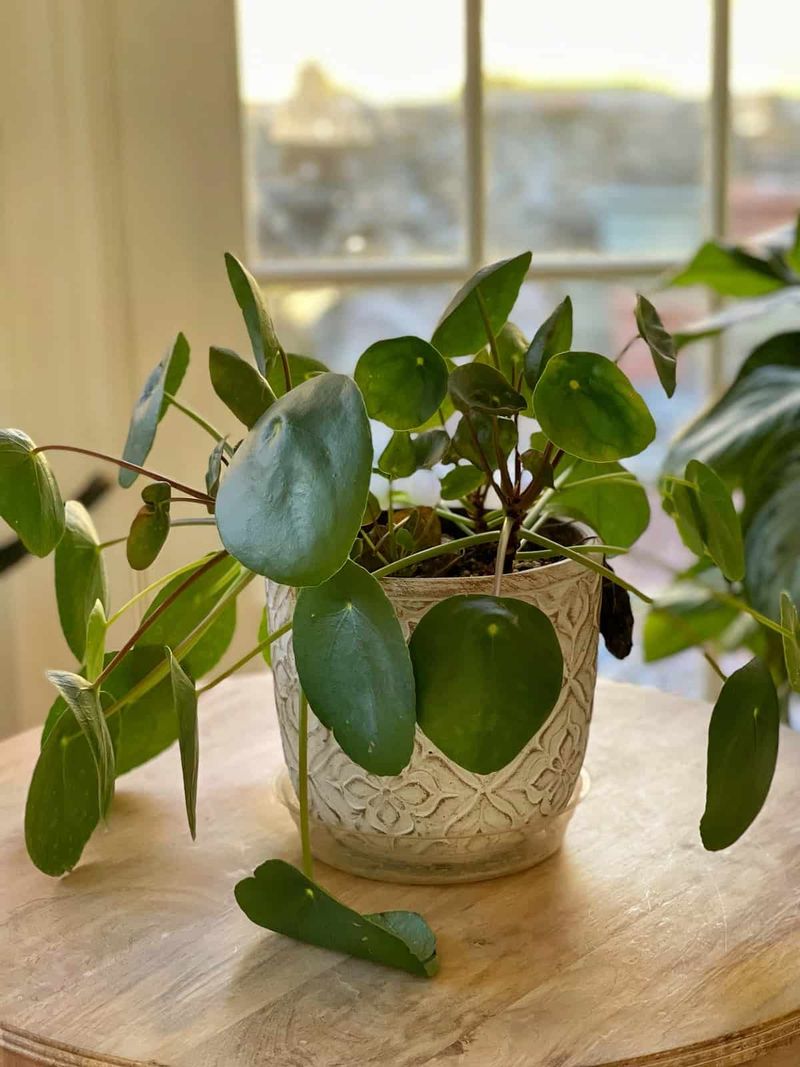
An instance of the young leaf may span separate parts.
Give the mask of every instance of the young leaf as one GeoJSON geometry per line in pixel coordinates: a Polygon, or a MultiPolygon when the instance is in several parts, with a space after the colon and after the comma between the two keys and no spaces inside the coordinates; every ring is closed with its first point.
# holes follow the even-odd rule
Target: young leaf
{"type": "MultiPolygon", "coordinates": [[[[293,388],[314,377],[321,373],[327,372],[329,368],[322,362],[314,358],[302,355],[289,353],[285,355],[288,361],[293,388]]],[[[276,397],[282,397],[286,392],[286,383],[282,360],[276,360],[266,378],[276,397]]]]}
{"type": "Polygon", "coordinates": [[[664,327],[661,319],[654,305],[641,294],[637,294],[635,309],[635,318],[640,335],[649,348],[659,379],[667,396],[672,397],[676,387],[676,351],[672,336],[664,327]]]}
{"type": "Polygon", "coordinates": [[[650,508],[646,491],[633,475],[618,463],[597,464],[577,459],[571,466],[567,476],[545,502],[546,513],[583,521],[595,531],[606,544],[630,547],[643,533],[650,521],[650,508]],[[618,481],[606,476],[620,476],[618,481]]]}
{"type": "Polygon", "coordinates": [[[89,615],[87,625],[85,645],[85,666],[84,671],[87,681],[94,683],[101,672],[104,664],[105,644],[107,625],[106,613],[102,602],[98,599],[95,603],[89,615]]]}
{"type": "Polygon", "coordinates": [[[199,752],[197,697],[194,681],[188,676],[174,657],[171,649],[166,648],[169,663],[174,711],[176,716],[187,818],[192,839],[196,839],[196,811],[199,752]]]}
{"type": "Polygon", "coordinates": [[[456,294],[445,311],[433,334],[432,343],[444,357],[455,357],[477,353],[486,345],[488,339],[484,317],[485,313],[492,331],[496,336],[508,319],[531,262],[531,253],[527,252],[518,256],[491,264],[478,271],[456,294]]]}
{"type": "Polygon", "coordinates": [[[71,500],[65,504],[65,530],[55,550],[55,582],[58,610],[62,631],[69,647],[79,662],[84,660],[88,620],[95,602],[99,599],[106,610],[108,606],[108,593],[105,566],[97,532],[88,512],[80,502],[71,500]]]}
{"type": "Polygon", "coordinates": [[[768,669],[757,656],[727,679],[714,707],[710,721],[708,742],[706,807],[700,824],[701,838],[706,849],[715,851],[727,848],[742,836],[761,810],[771,785],[778,753],[780,715],[775,687],[768,669]]]}
{"type": "Polygon", "coordinates": [[[240,908],[252,922],[267,929],[310,944],[407,971],[423,977],[431,977],[439,971],[435,936],[420,915],[405,911],[385,912],[373,915],[362,915],[338,901],[294,867],[279,859],[272,859],[257,867],[252,875],[235,885],[235,897],[240,908]]]}
{"type": "Polygon", "coordinates": [[[372,446],[369,424],[360,391],[351,378],[328,372],[306,381],[276,402],[255,425],[234,456],[218,493],[216,512],[219,533],[227,550],[249,568],[286,585],[316,585],[333,575],[346,560],[361,523],[368,492],[372,461],[372,446]]]}
{"type": "MultiPolygon", "coordinates": [[[[496,337],[500,373],[512,384],[524,379],[524,368],[525,356],[529,347],[529,342],[519,327],[508,320],[501,328],[496,337]]],[[[482,363],[494,366],[494,357],[488,344],[479,354],[476,359],[482,363]]]]}
{"type": "Polygon", "coordinates": [[[360,357],[354,372],[355,380],[363,395],[368,415],[396,430],[409,430],[420,426],[436,412],[446,395],[448,372],[444,359],[432,345],[418,337],[405,336],[373,343],[360,357]]]}
{"type": "Polygon", "coordinates": [[[127,538],[126,549],[127,560],[133,570],[144,570],[154,562],[168,538],[170,527],[170,502],[171,486],[165,482],[155,482],[147,485],[142,492],[143,505],[134,518],[127,538]]]}
{"type": "Polygon", "coordinates": [[[264,376],[255,368],[229,349],[212,346],[209,351],[209,372],[212,385],[217,395],[240,422],[250,429],[275,400],[275,396],[264,376]]]}
{"type": "Polygon", "coordinates": [[[55,548],[63,534],[65,525],[64,505],[55,479],[43,453],[34,453],[34,442],[20,430],[3,428],[0,432],[0,515],[16,533],[27,550],[37,556],[44,557],[55,548]]]}
{"type": "Polygon", "coordinates": [[[526,406],[526,398],[511,386],[497,369],[482,363],[474,362],[456,368],[450,375],[448,388],[455,407],[461,411],[476,411],[492,415],[513,415],[523,410],[526,406]]]}
{"type": "Polygon", "coordinates": [[[693,482],[696,487],[696,503],[701,519],[701,535],[709,555],[726,577],[732,581],[740,580],[745,574],[744,550],[740,521],[727,488],[713,469],[696,460],[691,460],[687,465],[685,475],[687,480],[693,482]]]}
{"type": "MultiPolygon", "coordinates": [[[[487,457],[491,470],[498,467],[496,454],[493,421],[492,417],[478,412],[469,415],[469,421],[465,415],[459,420],[452,441],[452,448],[454,453],[477,467],[482,467],[481,453],[477,447],[470,428],[470,423],[482,452],[487,457]]],[[[497,419],[497,437],[503,458],[509,455],[517,440],[517,432],[513,421],[502,417],[497,419]]]]}
{"type": "Polygon", "coordinates": [[[417,459],[413,441],[407,431],[395,431],[378,460],[378,469],[388,477],[394,479],[412,476],[417,468],[417,459]]]}
{"type": "Polygon", "coordinates": [[[654,421],[644,401],[621,370],[612,362],[599,354],[588,352],[564,352],[551,357],[534,391],[534,407],[537,419],[548,438],[561,449],[576,457],[596,462],[615,461],[642,452],[654,440],[656,429],[654,421]]]}
{"type": "Polygon", "coordinates": [[[262,376],[268,377],[273,365],[279,358],[281,347],[259,285],[253,277],[237,258],[230,253],[225,253],[226,268],[230,284],[237,302],[242,312],[252,347],[256,365],[262,376]]]}
{"type": "MultiPolygon", "coordinates": [[[[165,394],[176,395],[187,369],[190,356],[189,344],[183,333],[179,333],[169,350],[147,379],[134,408],[122,457],[126,461],[142,466],[154,442],[158,424],[169,406],[165,394]]],[[[122,468],[118,473],[119,484],[125,488],[131,486],[138,476],[137,472],[122,468]]]]}
{"type": "Polygon", "coordinates": [[[449,758],[472,772],[487,774],[505,767],[543,726],[560,696],[564,664],[558,638],[548,617],[535,607],[517,599],[478,595],[458,595],[439,602],[423,616],[413,633],[409,645],[416,683],[418,726],[449,758]]]}
{"type": "Polygon", "coordinates": [[[786,283],[767,261],[751,255],[738,247],[711,241],[702,246],[687,266],[680,271],[671,279],[670,284],[676,286],[704,285],[722,296],[751,297],[762,295],[784,287],[786,283]]]}
{"type": "Polygon", "coordinates": [[[100,702],[99,693],[87,680],[71,672],[57,671],[47,671],[47,677],[65,701],[86,738],[95,764],[98,794],[98,809],[103,816],[108,809],[114,792],[115,762],[114,746],[100,702]]]}
{"type": "Polygon", "coordinates": [[[443,500],[456,500],[461,499],[477,489],[484,482],[485,476],[484,472],[471,464],[463,464],[455,467],[444,476],[441,482],[441,495],[443,500]]]}
{"type": "Polygon", "coordinates": [[[398,619],[379,582],[361,567],[349,560],[332,578],[319,586],[302,589],[298,595],[292,634],[294,653],[301,685],[317,717],[332,732],[347,755],[366,770],[379,775],[396,775],[407,765],[412,752],[415,729],[414,678],[408,651],[398,619]]]}
{"type": "Polygon", "coordinates": [[[572,343],[573,327],[573,309],[570,297],[566,296],[539,328],[536,333],[525,356],[525,378],[530,388],[534,389],[546,366],[552,356],[570,349],[572,343]]]}
{"type": "Polygon", "coordinates": [[[790,632],[791,636],[783,635],[782,640],[788,681],[792,689],[796,692],[800,692],[800,618],[796,607],[791,597],[786,591],[782,591],[780,602],[780,619],[782,627],[790,632]]]}

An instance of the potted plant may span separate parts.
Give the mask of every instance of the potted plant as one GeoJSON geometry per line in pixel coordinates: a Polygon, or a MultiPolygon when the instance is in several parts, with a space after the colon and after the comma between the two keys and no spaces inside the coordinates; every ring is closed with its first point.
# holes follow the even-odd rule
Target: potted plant
{"type": "MultiPolygon", "coordinates": [[[[210,349],[212,387],[247,431],[241,442],[221,433],[176,397],[189,361],[189,345],[181,334],[146,381],[119,460],[121,484],[148,479],[125,542],[130,566],[143,570],[153,562],[174,525],[195,521],[216,525],[222,548],[150,585],[134,602],[155,593],[139,625],[118,651],[105,650],[106,629],[132,602],[110,615],[101,541],[82,506],[62,500],[46,456],[69,445],[36,445],[18,429],[0,432],[0,512],[34,555],[55,553],[56,593],[62,627],[79,668],[48,673],[59,694],[47,717],[26,807],[26,843],[33,862],[47,875],[70,870],[113,799],[114,780],[178,740],[189,828],[194,836],[198,772],[197,696],[270,647],[287,761],[296,786],[303,869],[269,859],[236,886],[236,899],[252,921],[284,934],[430,976],[437,966],[434,935],[416,912],[358,915],[313,882],[311,827],[319,850],[356,869],[386,877],[478,877],[526,866],[556,847],[582,762],[591,710],[598,625],[619,655],[631,646],[627,594],[652,599],[613,572],[606,559],[625,551],[648,524],[647,496],[620,461],[645,449],[656,435],[652,415],[617,363],[597,353],[572,351],[572,304],[566,297],[529,342],[508,319],[530,262],[528,253],[483,268],[454,296],[429,342],[413,336],[380,341],[363,352],[353,378],[329,372],[320,362],[283,351],[256,282],[234,257],[226,256],[227,273],[253,345],[252,362],[223,347],[210,349]],[[160,420],[171,406],[197,421],[214,439],[202,489],[144,467],[160,420]],[[269,618],[253,651],[199,687],[230,641],[237,595],[260,575],[269,582],[269,618]],[[391,482],[422,467],[443,469],[441,507],[400,507],[391,482]],[[374,458],[369,417],[393,430],[388,446],[374,458]],[[171,509],[179,499],[197,507],[201,517],[174,520],[171,509]],[[388,480],[385,507],[369,491],[374,472],[388,480]]],[[[706,848],[724,848],[740,836],[756,816],[769,789],[777,753],[779,715],[771,674],[757,657],[725,680],[709,726],[707,804],[700,828],[706,848]]],[[[729,492],[711,468],[693,459],[666,486],[667,504],[692,548],[737,583],[744,573],[741,531],[729,492]]],[[[675,345],[650,301],[640,295],[633,313],[668,396],[675,388],[675,345]]],[[[774,622],[794,678],[800,658],[796,612],[787,595],[782,623],[774,622]]]]}

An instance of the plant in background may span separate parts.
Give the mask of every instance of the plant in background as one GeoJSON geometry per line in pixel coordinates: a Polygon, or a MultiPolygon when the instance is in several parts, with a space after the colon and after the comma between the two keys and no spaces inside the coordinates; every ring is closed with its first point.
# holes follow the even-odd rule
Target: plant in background
{"type": "MultiPolygon", "coordinates": [[[[58,695],[47,717],[27,802],[25,829],[30,858],[47,875],[69,871],[112,803],[115,780],[178,740],[189,829],[194,837],[198,774],[198,698],[290,630],[302,689],[299,742],[302,871],[273,858],[236,886],[236,900],[253,922],[290,936],[430,976],[437,968],[434,936],[420,915],[403,911],[361,916],[327,894],[313,880],[307,788],[307,702],[350,759],[376,775],[396,775],[409,762],[417,726],[458,765],[482,775],[506,766],[545,724],[562,690],[562,656],[557,633],[542,610],[502,592],[504,574],[565,557],[601,575],[608,586],[603,623],[607,642],[623,655],[629,648],[627,592],[651,603],[650,597],[613,572],[606,559],[624,553],[646,528],[650,514],[644,489],[619,461],[643,451],[656,435],[652,415],[615,360],[572,348],[572,304],[566,296],[529,342],[509,318],[530,262],[528,253],[483,268],[454,296],[429,342],[413,336],[378,341],[362,353],[353,378],[328,371],[321,362],[283,351],[256,282],[233,256],[226,256],[227,273],[252,343],[252,362],[223,347],[210,349],[211,386],[245,430],[224,435],[176,397],[189,363],[189,344],[181,334],[152,373],[135,407],[121,459],[88,452],[118,465],[121,485],[148,480],[127,537],[101,543],[86,510],[72,500],[63,505],[46,453],[84,450],[61,444],[37,446],[18,429],[0,432],[0,512],[33,554],[55,554],[57,604],[75,668],[48,673],[58,695]],[[123,540],[132,568],[149,567],[175,526],[215,524],[221,549],[166,575],[111,613],[103,556],[123,540]],[[228,669],[207,680],[232,638],[238,594],[258,575],[299,589],[294,616],[228,669]],[[407,642],[379,579],[390,576],[493,575],[493,595],[453,596],[432,607],[407,642]],[[214,438],[202,488],[145,467],[160,421],[173,406],[214,438]],[[440,507],[399,506],[392,482],[424,467],[442,472],[440,507]],[[150,596],[143,619],[118,651],[105,648],[108,626],[150,596]],[[374,458],[369,417],[393,430],[387,447],[374,458]],[[385,509],[369,490],[374,475],[388,481],[385,509]],[[198,517],[173,518],[177,504],[197,508],[198,517]],[[588,538],[572,519],[595,531],[588,538]]],[[[771,782],[778,746],[778,701],[770,672],[758,656],[726,680],[709,726],[707,803],[700,830],[707,849],[722,849],[737,839],[758,814],[771,782]]],[[[714,600],[768,626],[783,642],[790,677],[798,684],[798,625],[792,598],[755,568],[754,579],[729,490],[702,455],[666,483],[668,505],[704,573],[715,566],[731,585],[714,600]],[[775,613],[783,593],[783,621],[764,617],[737,589],[741,581],[775,613]]],[[[675,345],[651,303],[640,296],[633,314],[668,396],[675,390],[675,345]]]]}

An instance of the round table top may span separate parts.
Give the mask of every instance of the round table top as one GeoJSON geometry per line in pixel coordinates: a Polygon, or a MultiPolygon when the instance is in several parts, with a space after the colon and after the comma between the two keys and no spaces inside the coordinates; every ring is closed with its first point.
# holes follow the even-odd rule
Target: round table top
{"type": "Polygon", "coordinates": [[[594,786],[574,817],[562,851],[535,869],[490,882],[450,887],[388,885],[352,877],[318,864],[318,881],[364,913],[405,907],[421,911],[438,935],[441,974],[428,981],[286,939],[250,924],[233,901],[233,884],[269,856],[298,860],[297,833],[271,788],[282,761],[269,676],[256,674],[221,686],[202,701],[198,841],[193,845],[185,827],[179,759],[175,748],[120,781],[108,830],[97,831],[76,871],[57,881],[36,872],[26,857],[21,826],[24,797],[39,738],[33,731],[0,744],[0,1062],[70,1065],[141,1063],[196,1067],[377,1064],[440,1067],[596,1067],[607,1064],[655,1067],[705,1067],[752,1063],[787,1066],[800,1062],[800,823],[796,816],[796,786],[800,776],[800,736],[784,731],[775,785],[761,817],[743,840],[723,855],[704,853],[696,829],[703,805],[707,706],[648,689],[600,682],[587,760],[594,786]]]}

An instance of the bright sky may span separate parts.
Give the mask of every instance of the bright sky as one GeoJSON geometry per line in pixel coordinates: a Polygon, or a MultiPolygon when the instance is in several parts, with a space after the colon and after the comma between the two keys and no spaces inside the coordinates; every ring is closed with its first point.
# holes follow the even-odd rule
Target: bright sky
{"type": "MultiPolygon", "coordinates": [[[[291,92],[298,67],[312,59],[321,64],[335,81],[375,101],[426,100],[457,92],[463,80],[463,0],[269,0],[238,0],[241,82],[243,99],[257,101],[283,99],[291,92]]],[[[547,0],[484,0],[484,57],[487,71],[532,81],[561,83],[636,82],[668,87],[680,94],[703,95],[708,85],[709,0],[547,0]]],[[[773,88],[800,94],[800,65],[797,61],[797,41],[800,34],[800,3],[796,0],[733,0],[732,69],[735,88],[743,93],[773,88]]]]}

